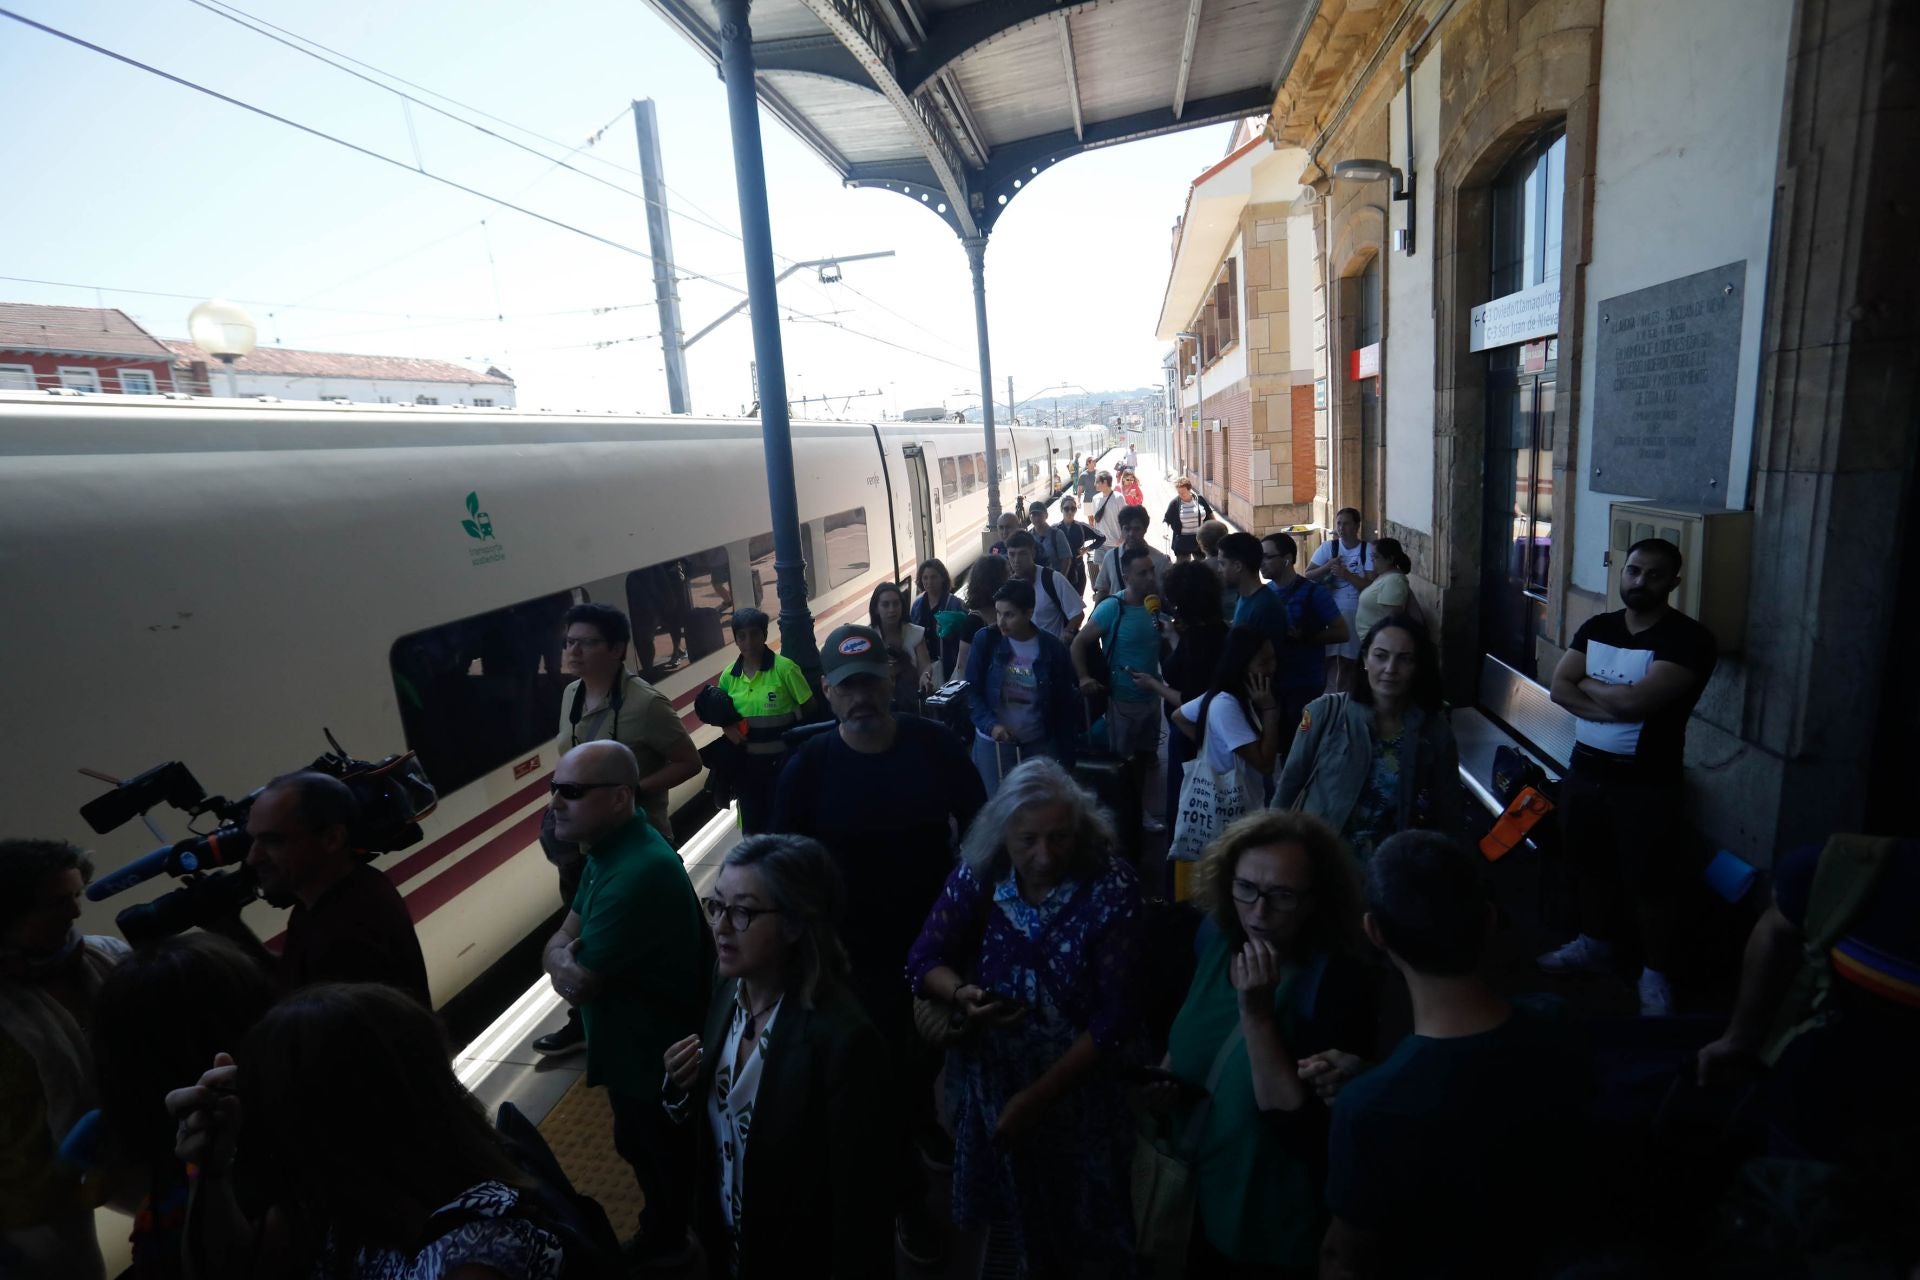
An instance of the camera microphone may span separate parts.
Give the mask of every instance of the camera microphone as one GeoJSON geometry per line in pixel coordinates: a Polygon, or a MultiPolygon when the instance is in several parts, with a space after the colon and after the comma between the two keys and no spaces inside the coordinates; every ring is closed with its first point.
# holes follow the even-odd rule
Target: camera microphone
{"type": "Polygon", "coordinates": [[[92,883],[85,891],[89,901],[101,901],[162,874],[182,875],[243,862],[250,847],[251,839],[243,827],[229,823],[210,833],[156,849],[92,883]]]}

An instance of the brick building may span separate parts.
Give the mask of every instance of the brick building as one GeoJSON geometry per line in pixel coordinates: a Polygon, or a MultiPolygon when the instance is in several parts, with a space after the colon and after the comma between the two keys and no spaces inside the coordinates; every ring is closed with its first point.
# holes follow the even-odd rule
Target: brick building
{"type": "Polygon", "coordinates": [[[0,302],[0,390],[45,390],[62,388],[87,392],[153,394],[173,391],[173,353],[121,310],[0,302]]]}
{"type": "Polygon", "coordinates": [[[1916,260],[1899,211],[1916,207],[1915,121],[1899,86],[1920,52],[1920,10],[1888,0],[1408,0],[1322,0],[1280,81],[1263,133],[1240,132],[1228,157],[1193,182],[1156,331],[1171,343],[1185,418],[1175,454],[1243,524],[1328,526],[1339,506],[1359,507],[1368,536],[1394,535],[1410,550],[1418,596],[1439,627],[1451,699],[1461,708],[1537,698],[1578,625],[1616,602],[1623,546],[1648,532],[1676,535],[1690,553],[1679,605],[1713,625],[1725,651],[1688,734],[1696,818],[1713,841],[1766,865],[1782,846],[1870,822],[1898,826],[1890,805],[1916,764],[1920,677],[1892,656],[1920,598],[1920,557],[1914,553],[1916,260]]]}

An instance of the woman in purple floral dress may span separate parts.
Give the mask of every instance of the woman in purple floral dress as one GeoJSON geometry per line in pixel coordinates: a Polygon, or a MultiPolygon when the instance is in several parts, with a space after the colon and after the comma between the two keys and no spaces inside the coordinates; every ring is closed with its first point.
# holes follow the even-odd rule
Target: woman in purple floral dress
{"type": "Polygon", "coordinates": [[[947,1088],[956,1144],[953,1169],[954,1221],[964,1228],[988,1228],[1013,1247],[1033,1276],[1124,1275],[1132,1268],[1132,1232],[1128,1182],[1134,1130],[1116,1063],[1140,1057],[1136,968],[1143,906],[1135,874],[1113,854],[1112,821],[1059,765],[1045,759],[1026,762],[1009,774],[965,837],[960,858],[908,958],[907,977],[916,993],[956,1003],[966,1015],[970,1033],[947,1057],[947,1088]]]}

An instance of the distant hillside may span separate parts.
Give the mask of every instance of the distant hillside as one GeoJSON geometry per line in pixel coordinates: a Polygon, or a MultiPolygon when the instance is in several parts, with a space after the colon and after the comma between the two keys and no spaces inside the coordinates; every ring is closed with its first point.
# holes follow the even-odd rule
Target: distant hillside
{"type": "MultiPolygon", "coordinates": [[[[1143,415],[1149,405],[1159,405],[1164,393],[1157,386],[1083,393],[1076,392],[1046,393],[1028,400],[1016,385],[1014,393],[1022,398],[1017,412],[1022,421],[1052,423],[1056,409],[1064,422],[1086,422],[1102,417],[1109,419],[1117,415],[1143,415]]],[[[980,421],[981,415],[977,404],[963,410],[967,421],[980,421]]],[[[1004,415],[1004,402],[996,405],[996,417],[1004,415]]]]}

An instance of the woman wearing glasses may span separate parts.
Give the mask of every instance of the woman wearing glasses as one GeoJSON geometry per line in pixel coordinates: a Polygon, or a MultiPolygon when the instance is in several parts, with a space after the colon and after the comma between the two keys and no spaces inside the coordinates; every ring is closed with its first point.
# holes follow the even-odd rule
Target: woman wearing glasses
{"type": "Polygon", "coordinates": [[[1170,1137],[1192,1166],[1197,1214],[1188,1272],[1198,1275],[1277,1276],[1312,1274],[1325,1224],[1323,1194],[1329,1099],[1364,1066],[1374,1033],[1373,984],[1362,956],[1359,892],[1352,865],[1333,830],[1317,818],[1289,810],[1262,810],[1237,822],[1209,849],[1201,869],[1199,902],[1209,913],[1196,944],[1199,966],[1172,1029],[1164,1065],[1182,1083],[1151,1086],[1150,1102],[1171,1112],[1170,1137]]]}
{"type": "Polygon", "coordinates": [[[843,897],[837,870],[822,845],[799,835],[757,835],[732,848],[704,905],[713,926],[719,977],[703,1033],[674,1043],[665,1053],[665,1107],[675,1122],[698,1126],[697,1225],[716,1276],[893,1277],[892,1131],[886,1108],[890,1085],[882,1039],[844,987],[847,960],[834,929],[843,897]]]}

